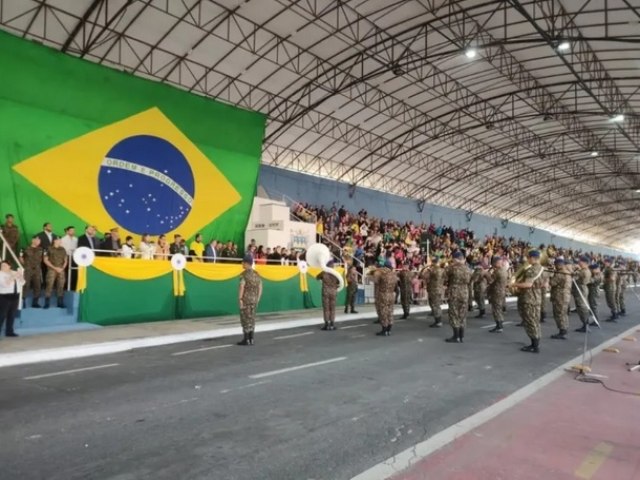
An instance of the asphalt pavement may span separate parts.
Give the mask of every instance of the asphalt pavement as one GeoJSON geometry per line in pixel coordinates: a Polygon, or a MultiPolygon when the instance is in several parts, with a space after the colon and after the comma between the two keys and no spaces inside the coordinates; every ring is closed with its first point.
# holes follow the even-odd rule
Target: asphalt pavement
{"type": "MultiPolygon", "coordinates": [[[[0,369],[0,479],[192,480],[346,480],[495,402],[581,353],[585,335],[572,332],[568,341],[549,340],[556,329],[552,319],[543,325],[544,336],[540,355],[518,351],[528,341],[522,328],[513,325],[519,321],[514,306],[509,306],[504,334],[490,334],[491,318],[470,319],[464,344],[447,344],[443,340],[452,333],[449,328],[429,329],[431,317],[421,314],[396,324],[390,337],[375,337],[378,327],[369,321],[347,323],[335,332],[324,332],[312,327],[270,332],[257,336],[255,347],[236,347],[237,338],[223,338],[151,348],[116,354],[0,369]]],[[[640,309],[632,292],[627,292],[628,316],[618,324],[604,323],[602,330],[594,328],[589,338],[592,347],[638,324],[640,309]]],[[[570,318],[573,329],[580,325],[575,313],[570,318]]]]}

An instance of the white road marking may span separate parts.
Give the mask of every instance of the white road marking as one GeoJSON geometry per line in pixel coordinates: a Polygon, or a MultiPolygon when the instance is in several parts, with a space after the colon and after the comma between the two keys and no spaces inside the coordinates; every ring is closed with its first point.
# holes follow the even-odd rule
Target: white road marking
{"type": "Polygon", "coordinates": [[[313,334],[315,332],[309,331],[311,332],[306,332],[295,334],[288,335],[282,336],[274,337],[274,340],[281,340],[286,339],[299,337],[313,334]]]}
{"type": "Polygon", "coordinates": [[[364,326],[368,326],[370,324],[359,324],[357,325],[341,326],[340,329],[342,330],[355,328],[359,328],[364,326]]]}
{"type": "MultiPolygon", "coordinates": [[[[484,329],[488,329],[493,327],[495,326],[495,322],[494,324],[485,325],[480,327],[480,328],[484,329]]],[[[512,324],[515,322],[509,321],[505,322],[503,322],[503,325],[507,325],[512,324]]]]}
{"type": "Polygon", "coordinates": [[[349,337],[353,339],[354,339],[366,337],[368,335],[362,334],[360,335],[356,335],[349,337]]]}
{"type": "Polygon", "coordinates": [[[347,357],[338,357],[322,361],[310,363],[282,369],[266,372],[258,374],[250,375],[249,378],[256,379],[277,375],[290,372],[313,367],[320,366],[337,362],[342,361],[347,359],[347,357]]]}
{"type": "Polygon", "coordinates": [[[205,347],[191,350],[184,351],[172,353],[171,355],[174,356],[179,356],[194,353],[211,350],[220,349],[229,347],[233,346],[230,344],[225,344],[227,345],[222,345],[209,347],[205,347]]]}
{"type": "Polygon", "coordinates": [[[220,391],[220,393],[225,394],[230,392],[233,391],[241,390],[254,387],[257,386],[270,383],[272,381],[270,380],[265,380],[267,381],[262,381],[253,383],[246,385],[233,389],[225,389],[220,391]]]}
{"type": "Polygon", "coordinates": [[[69,370],[50,373],[37,375],[26,377],[24,377],[24,380],[33,380],[38,379],[75,373],[100,369],[108,368],[118,366],[121,364],[115,363],[113,364],[108,364],[90,367],[69,370]]]}

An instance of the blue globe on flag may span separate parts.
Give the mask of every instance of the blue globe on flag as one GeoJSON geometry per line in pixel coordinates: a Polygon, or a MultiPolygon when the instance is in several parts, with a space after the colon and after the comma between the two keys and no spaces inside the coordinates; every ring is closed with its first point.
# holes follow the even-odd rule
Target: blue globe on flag
{"type": "Polygon", "coordinates": [[[127,231],[138,234],[146,233],[157,235],[171,231],[179,227],[184,221],[193,207],[195,184],[192,170],[185,156],[171,143],[159,137],[147,135],[138,135],[123,139],[110,149],[103,160],[98,177],[99,193],[104,207],[112,218],[127,231]]]}

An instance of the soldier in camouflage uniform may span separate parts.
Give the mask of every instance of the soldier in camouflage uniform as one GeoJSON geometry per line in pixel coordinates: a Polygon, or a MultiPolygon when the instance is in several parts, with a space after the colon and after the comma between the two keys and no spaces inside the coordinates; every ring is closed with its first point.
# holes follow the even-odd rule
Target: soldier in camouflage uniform
{"type": "Polygon", "coordinates": [[[41,294],[42,278],[42,272],[43,252],[40,246],[40,240],[38,236],[32,236],[31,245],[25,249],[22,253],[21,261],[24,269],[24,277],[25,283],[23,293],[23,299],[27,298],[30,289],[33,289],[32,308],[40,308],[39,299],[41,294]]]}
{"type": "Polygon", "coordinates": [[[465,263],[464,255],[458,249],[452,254],[453,262],[447,269],[444,276],[444,282],[447,287],[448,303],[448,315],[450,324],[453,330],[453,336],[445,341],[451,343],[463,343],[468,308],[469,286],[471,274],[465,263]]]}
{"type": "Polygon", "coordinates": [[[487,289],[487,295],[492,311],[492,315],[495,322],[496,326],[489,331],[493,333],[499,333],[503,331],[505,296],[508,280],[508,274],[503,265],[502,257],[497,256],[492,257],[492,268],[489,274],[489,279],[487,289]]]}
{"type": "MultiPolygon", "coordinates": [[[[0,228],[5,239],[8,247],[10,247],[13,252],[17,257],[18,254],[18,247],[19,239],[20,235],[18,226],[14,222],[14,216],[11,214],[7,214],[5,217],[5,222],[0,228]]],[[[7,258],[11,258],[13,263],[12,256],[7,256],[7,258]]]]}
{"type": "Polygon", "coordinates": [[[253,257],[247,254],[243,259],[242,265],[243,269],[240,280],[239,287],[239,299],[240,319],[244,337],[237,345],[254,345],[254,335],[256,316],[256,309],[262,295],[262,280],[258,273],[253,270],[253,257]]]}
{"type": "Polygon", "coordinates": [[[526,352],[539,353],[539,348],[541,333],[540,323],[541,287],[542,283],[540,279],[541,277],[543,268],[540,264],[540,252],[536,250],[531,250],[528,254],[528,265],[523,270],[519,272],[514,285],[518,292],[517,306],[525,330],[531,341],[531,345],[523,347],[521,350],[526,352]]]}
{"type": "Polygon", "coordinates": [[[599,291],[602,280],[602,273],[597,263],[594,263],[589,266],[591,273],[591,280],[587,286],[588,288],[588,303],[591,310],[597,321],[599,320],[598,307],[598,300],[600,296],[600,292],[599,291]]]}
{"type": "Polygon", "coordinates": [[[45,295],[45,302],[44,309],[50,308],[50,299],[54,286],[56,287],[57,305],[60,308],[65,308],[64,303],[65,270],[68,263],[68,259],[66,251],[61,245],[61,239],[55,236],[53,242],[44,254],[44,263],[47,267],[45,295]]]}
{"type": "Polygon", "coordinates": [[[355,309],[355,305],[356,297],[358,289],[358,275],[357,270],[355,264],[349,267],[347,274],[347,298],[344,313],[350,313],[355,314],[359,313],[355,309]]]}
{"type": "Polygon", "coordinates": [[[617,273],[613,268],[611,264],[611,259],[605,256],[604,263],[605,267],[603,271],[603,286],[607,305],[611,312],[611,317],[605,321],[610,322],[616,322],[618,318],[618,312],[616,304],[616,295],[617,273]]]}
{"type": "Polygon", "coordinates": [[[395,293],[398,282],[398,278],[395,272],[393,271],[391,262],[387,260],[382,268],[378,269],[375,274],[374,279],[376,286],[376,296],[375,301],[382,330],[375,335],[382,336],[389,336],[393,323],[393,313],[395,293]]]}
{"type": "Polygon", "coordinates": [[[568,309],[571,296],[573,282],[571,272],[565,263],[564,259],[559,258],[555,260],[556,272],[550,280],[550,285],[551,301],[554,319],[558,328],[559,332],[551,336],[552,339],[557,339],[566,340],[567,336],[569,324],[568,309]]]}
{"type": "Polygon", "coordinates": [[[402,268],[398,273],[399,284],[401,303],[403,310],[403,314],[402,319],[406,319],[409,317],[412,298],[412,275],[409,269],[408,264],[405,263],[402,268]]]}
{"type": "Polygon", "coordinates": [[[590,314],[588,306],[586,302],[588,297],[588,285],[591,280],[591,273],[588,267],[589,259],[583,256],[579,258],[578,267],[575,273],[574,281],[575,283],[573,291],[574,295],[574,301],[576,305],[576,309],[583,326],[575,330],[578,332],[585,333],[588,329],[590,318],[590,314]]]}
{"type": "Polygon", "coordinates": [[[626,316],[625,296],[626,287],[628,282],[627,273],[623,271],[625,267],[625,263],[621,260],[619,263],[620,272],[619,270],[617,277],[616,292],[616,301],[617,311],[619,314],[619,316],[626,316]]]}
{"type": "MultiPolygon", "coordinates": [[[[334,322],[335,322],[335,313],[337,294],[339,283],[338,279],[332,274],[323,271],[318,274],[316,278],[322,282],[322,300],[324,324],[321,330],[325,331],[330,330],[332,331],[336,329],[334,322]]],[[[332,260],[325,265],[329,268],[334,268],[334,261],[332,260]]]]}
{"type": "Polygon", "coordinates": [[[486,272],[481,263],[477,263],[476,267],[475,267],[471,276],[471,283],[473,286],[473,297],[478,307],[479,312],[476,318],[483,318],[485,315],[485,305],[487,285],[487,277],[486,272]]]}
{"type": "Polygon", "coordinates": [[[438,328],[442,327],[442,308],[441,310],[444,294],[444,269],[440,267],[438,257],[433,257],[431,266],[423,271],[423,277],[427,290],[429,305],[434,317],[434,323],[429,327],[434,328],[438,328]]]}

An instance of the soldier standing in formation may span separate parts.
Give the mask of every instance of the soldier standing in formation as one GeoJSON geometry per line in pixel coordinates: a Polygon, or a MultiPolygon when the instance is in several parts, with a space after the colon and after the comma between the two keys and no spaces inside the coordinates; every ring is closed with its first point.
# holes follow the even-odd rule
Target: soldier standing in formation
{"type": "Polygon", "coordinates": [[[14,254],[17,255],[18,253],[18,247],[19,239],[20,235],[18,226],[14,222],[14,216],[11,214],[7,214],[5,217],[5,222],[0,228],[8,247],[10,247],[14,254]]]}
{"type": "Polygon", "coordinates": [[[624,295],[626,290],[627,282],[627,274],[621,270],[625,269],[625,263],[621,260],[619,263],[620,272],[619,270],[617,277],[616,290],[616,310],[620,316],[626,316],[626,309],[624,295]]]}
{"type": "Polygon", "coordinates": [[[42,273],[43,251],[40,245],[40,238],[36,235],[32,237],[31,245],[22,252],[21,260],[24,270],[24,278],[25,282],[23,294],[23,300],[27,298],[30,288],[33,291],[32,308],[40,308],[39,299],[41,294],[42,278],[42,273]]]}
{"type": "Polygon", "coordinates": [[[375,302],[381,326],[381,331],[375,334],[379,336],[389,336],[393,323],[393,312],[395,293],[398,282],[398,278],[395,272],[393,271],[391,262],[387,260],[382,267],[377,270],[374,275],[374,282],[376,286],[376,290],[375,302]]]}
{"type": "Polygon", "coordinates": [[[402,319],[408,319],[410,312],[410,308],[412,300],[412,274],[409,270],[409,267],[407,263],[402,265],[401,269],[398,273],[400,296],[403,313],[402,319]]]}
{"type": "Polygon", "coordinates": [[[355,314],[359,313],[355,310],[355,305],[356,297],[358,289],[358,273],[355,265],[351,265],[348,270],[347,275],[347,296],[344,313],[350,313],[355,314]]]}
{"type": "Polygon", "coordinates": [[[496,256],[492,257],[492,268],[489,274],[489,279],[487,289],[487,295],[492,311],[492,316],[497,326],[488,331],[494,333],[503,333],[504,311],[506,291],[508,280],[508,274],[503,265],[502,257],[496,256]]]}
{"type": "Polygon", "coordinates": [[[242,262],[243,271],[241,275],[239,287],[239,299],[240,319],[244,337],[237,345],[254,345],[254,335],[256,316],[256,309],[262,295],[262,282],[261,278],[253,268],[253,257],[250,255],[245,255],[242,262]]]}
{"type": "Polygon", "coordinates": [[[457,250],[452,255],[453,260],[452,264],[448,267],[444,276],[444,282],[447,287],[448,305],[448,313],[449,321],[453,331],[453,336],[445,341],[451,343],[463,343],[466,320],[468,309],[469,287],[471,274],[465,263],[465,258],[461,251],[457,250]]]}
{"type": "Polygon", "coordinates": [[[526,352],[539,353],[539,346],[541,334],[540,319],[541,291],[542,283],[540,279],[543,269],[540,263],[540,252],[536,250],[531,250],[528,255],[528,266],[523,269],[517,276],[514,286],[517,290],[518,296],[517,301],[518,311],[521,317],[524,328],[531,341],[531,345],[523,347],[521,350],[526,352]]]}
{"type": "Polygon", "coordinates": [[[588,329],[590,318],[588,304],[586,303],[588,295],[588,285],[591,280],[591,273],[588,267],[589,259],[586,257],[580,257],[574,279],[575,283],[575,287],[573,291],[574,295],[574,301],[576,305],[576,309],[583,326],[575,330],[578,332],[586,333],[588,329]]]}
{"type": "Polygon", "coordinates": [[[611,259],[608,257],[604,257],[604,263],[605,267],[603,273],[603,280],[606,303],[611,312],[611,317],[605,321],[610,322],[616,322],[618,318],[618,313],[616,303],[616,295],[617,273],[613,268],[611,264],[611,259]]]}
{"type": "Polygon", "coordinates": [[[483,318],[485,315],[485,305],[487,285],[487,276],[482,264],[478,262],[471,276],[471,282],[473,286],[473,297],[479,309],[479,312],[476,318],[483,318]]]}
{"type": "Polygon", "coordinates": [[[602,274],[599,267],[598,263],[592,263],[589,267],[591,274],[591,280],[588,285],[588,303],[591,310],[595,318],[595,319],[599,321],[598,304],[598,300],[600,296],[599,290],[602,280],[602,274]]]}
{"type": "Polygon", "coordinates": [[[428,301],[434,317],[434,323],[429,326],[432,328],[438,328],[442,327],[442,310],[441,308],[444,297],[444,269],[440,266],[438,257],[433,257],[431,264],[431,266],[423,271],[423,277],[427,289],[428,301]]]}
{"type": "Polygon", "coordinates": [[[60,308],[65,308],[64,301],[65,271],[68,263],[68,259],[66,251],[61,245],[61,239],[58,237],[54,237],[51,245],[44,253],[44,264],[47,266],[45,296],[45,302],[44,309],[50,308],[50,298],[55,284],[57,300],[57,306],[60,308]]]}
{"type": "Polygon", "coordinates": [[[569,326],[569,319],[568,312],[572,289],[572,276],[563,259],[559,258],[555,260],[556,272],[550,280],[550,288],[552,309],[555,322],[559,330],[557,334],[551,335],[551,339],[557,339],[566,340],[569,326]]]}
{"type": "MultiPolygon", "coordinates": [[[[322,282],[322,300],[324,324],[321,330],[325,331],[330,330],[332,331],[336,329],[335,325],[336,305],[337,293],[339,286],[339,282],[336,276],[323,271],[318,274],[316,278],[322,282]]],[[[334,268],[334,261],[331,260],[325,265],[329,268],[334,268]]]]}

